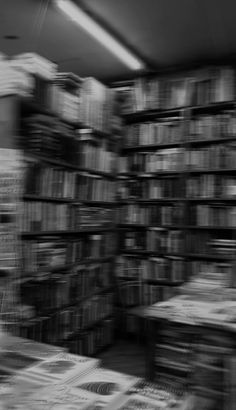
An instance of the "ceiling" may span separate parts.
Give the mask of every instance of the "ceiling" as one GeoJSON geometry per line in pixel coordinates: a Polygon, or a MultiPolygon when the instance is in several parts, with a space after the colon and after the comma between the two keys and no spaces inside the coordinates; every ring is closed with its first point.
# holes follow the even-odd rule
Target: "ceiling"
{"type": "MultiPolygon", "coordinates": [[[[204,62],[216,59],[222,59],[236,54],[236,0],[231,0],[76,0],[81,5],[139,54],[154,69],[164,68],[169,66],[184,65],[199,61],[204,62]]],[[[54,6],[52,0],[0,0],[0,51],[10,55],[28,51],[34,51],[58,63],[60,71],[71,71],[81,76],[93,76],[105,82],[124,79],[135,74],[94,39],[58,11],[54,6]],[[17,39],[5,39],[9,35],[17,36],[17,39]]]]}

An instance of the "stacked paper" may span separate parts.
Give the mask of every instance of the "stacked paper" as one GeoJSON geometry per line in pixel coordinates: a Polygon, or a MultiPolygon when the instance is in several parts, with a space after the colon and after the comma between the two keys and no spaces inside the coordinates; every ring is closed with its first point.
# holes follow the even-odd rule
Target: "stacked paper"
{"type": "Polygon", "coordinates": [[[75,379],[82,377],[98,366],[99,360],[83,356],[75,355],[67,353],[62,352],[56,356],[49,358],[38,364],[29,368],[24,371],[20,372],[18,377],[22,380],[33,382],[37,384],[48,385],[48,384],[65,383],[71,382],[75,379]]]}
{"type": "Polygon", "coordinates": [[[34,81],[33,77],[28,74],[27,72],[19,71],[13,67],[12,68],[11,62],[7,61],[8,60],[2,61],[0,59],[0,96],[9,95],[14,94],[27,97],[27,96],[31,96],[34,86],[34,81]]]}
{"type": "Polygon", "coordinates": [[[8,400],[8,404],[14,409],[37,410],[52,410],[50,409],[59,410],[79,410],[92,409],[97,396],[79,389],[74,389],[68,386],[62,385],[57,385],[55,386],[45,387],[32,392],[28,394],[20,394],[19,396],[19,391],[12,395],[12,398],[8,400]]]}
{"type": "Polygon", "coordinates": [[[92,372],[88,374],[83,378],[75,380],[70,384],[74,387],[88,391],[97,395],[97,406],[101,408],[111,409],[112,410],[116,408],[115,406],[119,405],[121,400],[124,398],[124,395],[128,389],[132,387],[139,379],[133,376],[101,368],[97,368],[92,372]]]}
{"type": "Polygon", "coordinates": [[[17,70],[18,70],[32,74],[37,75],[45,79],[50,81],[54,79],[56,74],[57,66],[56,64],[35,53],[23,53],[13,57],[11,61],[11,66],[17,70]]]}

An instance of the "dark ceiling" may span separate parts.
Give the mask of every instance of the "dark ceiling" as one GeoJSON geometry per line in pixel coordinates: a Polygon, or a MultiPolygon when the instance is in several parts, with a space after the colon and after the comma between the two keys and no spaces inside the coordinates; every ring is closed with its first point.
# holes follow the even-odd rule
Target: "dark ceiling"
{"type": "MultiPolygon", "coordinates": [[[[114,32],[135,50],[150,65],[155,69],[164,68],[168,66],[184,65],[199,61],[204,63],[212,60],[230,57],[236,55],[236,0],[230,0],[77,0],[77,2],[114,32]]],[[[60,71],[72,71],[83,77],[91,75],[103,81],[108,82],[115,79],[128,78],[134,74],[122,63],[95,40],[63,15],[55,8],[51,0],[0,0],[0,51],[10,55],[26,51],[35,51],[52,60],[58,62],[60,71]],[[18,39],[5,39],[8,35],[18,36],[18,39]]]]}

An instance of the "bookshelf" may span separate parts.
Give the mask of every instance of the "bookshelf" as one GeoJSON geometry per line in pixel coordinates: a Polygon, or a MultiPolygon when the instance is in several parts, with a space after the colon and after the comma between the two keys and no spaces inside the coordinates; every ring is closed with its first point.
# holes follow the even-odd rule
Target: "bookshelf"
{"type": "Polygon", "coordinates": [[[214,309],[221,304],[229,315],[235,300],[235,223],[234,219],[235,205],[235,144],[236,132],[235,69],[227,67],[211,67],[170,77],[150,75],[135,80],[120,89],[124,104],[125,136],[121,155],[118,185],[120,218],[120,257],[117,272],[117,280],[121,290],[120,303],[126,325],[125,331],[147,335],[147,378],[174,389],[190,389],[197,396],[196,407],[201,397],[207,399],[214,409],[226,408],[231,401],[227,380],[232,378],[227,362],[235,359],[235,325],[225,317],[220,321],[214,309]],[[214,311],[212,315],[205,309],[208,301],[208,308],[214,311]]]}
{"type": "Polygon", "coordinates": [[[29,307],[28,314],[19,318],[17,333],[27,338],[67,347],[70,352],[85,355],[93,355],[112,344],[114,339],[114,279],[112,275],[116,250],[116,179],[118,152],[118,143],[121,125],[114,92],[93,78],[82,79],[70,73],[58,73],[55,65],[35,54],[26,54],[3,60],[0,69],[3,73],[10,72],[6,77],[6,83],[0,94],[1,117],[0,130],[0,144],[2,148],[14,149],[21,154],[24,186],[21,195],[21,211],[19,220],[20,262],[20,275],[14,280],[22,306],[29,307]]]}
{"type": "Polygon", "coordinates": [[[121,299],[121,306],[125,317],[136,306],[146,306],[169,298],[177,294],[179,286],[205,269],[215,271],[218,276],[222,270],[229,280],[229,287],[235,282],[235,230],[234,215],[236,198],[234,191],[236,173],[234,151],[236,134],[235,119],[235,73],[232,67],[207,67],[207,68],[170,76],[150,74],[117,87],[123,102],[124,134],[118,177],[119,204],[120,258],[117,270],[118,283],[123,290],[127,282],[127,290],[130,294],[125,302],[121,299]],[[134,290],[131,285],[133,280],[134,290]]]}

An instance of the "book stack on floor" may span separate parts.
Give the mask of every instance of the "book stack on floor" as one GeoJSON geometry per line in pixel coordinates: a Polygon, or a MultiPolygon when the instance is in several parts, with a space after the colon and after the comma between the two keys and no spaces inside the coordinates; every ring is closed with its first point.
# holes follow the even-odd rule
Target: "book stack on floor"
{"type": "Polygon", "coordinates": [[[186,395],[184,391],[173,392],[155,384],[150,384],[139,378],[99,367],[99,360],[83,356],[72,355],[57,347],[35,343],[28,340],[4,335],[1,341],[0,362],[1,379],[0,384],[0,404],[4,410],[8,408],[37,410],[41,409],[60,408],[99,410],[133,409],[135,404],[143,405],[145,409],[156,410],[164,409],[168,410],[173,409],[182,410],[186,395]],[[5,366],[3,357],[11,359],[8,366],[6,359],[5,366]]]}

